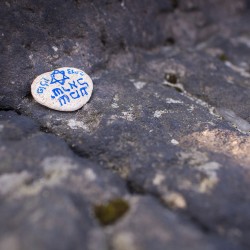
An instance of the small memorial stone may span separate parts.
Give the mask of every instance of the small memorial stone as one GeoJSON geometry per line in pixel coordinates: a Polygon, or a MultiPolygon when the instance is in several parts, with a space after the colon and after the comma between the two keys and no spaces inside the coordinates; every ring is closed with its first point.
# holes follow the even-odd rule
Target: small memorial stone
{"type": "Polygon", "coordinates": [[[93,88],[93,83],[91,79],[84,71],[74,68],[66,67],[62,67],[54,70],[50,72],[47,72],[36,77],[31,86],[31,91],[32,95],[37,102],[49,108],[60,111],[74,111],[79,109],[88,102],[91,96],[93,88]]]}

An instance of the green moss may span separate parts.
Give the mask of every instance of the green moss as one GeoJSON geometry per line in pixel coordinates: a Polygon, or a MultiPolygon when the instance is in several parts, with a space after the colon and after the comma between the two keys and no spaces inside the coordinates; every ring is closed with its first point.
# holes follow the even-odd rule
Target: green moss
{"type": "Polygon", "coordinates": [[[219,59],[224,62],[229,60],[226,54],[223,53],[219,55],[219,59]]]}
{"type": "Polygon", "coordinates": [[[165,75],[165,79],[169,82],[173,84],[176,84],[178,80],[176,74],[170,73],[166,73],[165,75]]]}
{"type": "Polygon", "coordinates": [[[123,216],[128,210],[129,209],[129,205],[125,200],[118,198],[116,199],[114,199],[105,204],[97,205],[94,208],[95,215],[96,217],[102,225],[108,225],[113,223],[123,216]]]}

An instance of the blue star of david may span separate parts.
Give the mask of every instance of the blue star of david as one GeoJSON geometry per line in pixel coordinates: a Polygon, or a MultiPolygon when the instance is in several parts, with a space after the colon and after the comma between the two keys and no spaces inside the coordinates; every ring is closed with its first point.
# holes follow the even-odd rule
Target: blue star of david
{"type": "Polygon", "coordinates": [[[58,70],[54,70],[51,74],[51,80],[50,84],[60,83],[61,85],[65,85],[64,84],[67,79],[71,79],[67,76],[66,76],[64,71],[62,70],[63,71],[58,70]]]}

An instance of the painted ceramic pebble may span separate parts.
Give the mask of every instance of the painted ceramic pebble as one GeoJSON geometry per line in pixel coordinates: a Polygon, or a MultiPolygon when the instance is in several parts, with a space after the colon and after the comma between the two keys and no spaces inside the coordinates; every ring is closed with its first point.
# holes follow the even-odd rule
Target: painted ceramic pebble
{"type": "Polygon", "coordinates": [[[37,102],[49,108],[60,111],[74,111],[79,109],[88,102],[91,96],[93,88],[93,83],[91,79],[84,71],[74,68],[66,67],[62,67],[54,70],[50,72],[47,72],[36,77],[31,86],[31,91],[34,98],[37,102]]]}

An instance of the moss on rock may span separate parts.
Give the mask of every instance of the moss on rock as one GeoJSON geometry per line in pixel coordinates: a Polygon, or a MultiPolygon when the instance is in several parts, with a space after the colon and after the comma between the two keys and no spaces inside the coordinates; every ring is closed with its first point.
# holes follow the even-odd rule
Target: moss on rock
{"type": "Polygon", "coordinates": [[[108,225],[113,223],[123,216],[128,210],[129,209],[129,205],[127,201],[123,200],[124,199],[116,198],[118,199],[114,199],[105,204],[96,205],[94,208],[95,215],[99,221],[102,225],[108,225]]]}

